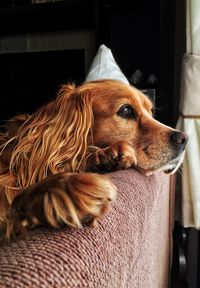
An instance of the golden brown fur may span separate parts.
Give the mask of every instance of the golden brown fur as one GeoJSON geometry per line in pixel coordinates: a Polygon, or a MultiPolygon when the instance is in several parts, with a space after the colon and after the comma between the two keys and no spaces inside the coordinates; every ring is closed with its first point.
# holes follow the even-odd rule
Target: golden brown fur
{"type": "Polygon", "coordinates": [[[0,136],[1,153],[0,160],[0,224],[4,232],[4,238],[9,239],[32,227],[40,225],[52,226],[57,228],[66,225],[72,227],[81,227],[82,223],[87,222],[94,223],[96,218],[102,215],[107,209],[111,200],[115,197],[116,189],[107,177],[96,173],[122,169],[135,168],[144,173],[149,174],[157,170],[174,170],[179,161],[187,140],[186,135],[160,123],[151,117],[152,104],[144,95],[135,88],[114,80],[102,80],[84,84],[78,87],[70,84],[62,86],[56,99],[40,108],[32,115],[21,115],[9,120],[0,136]],[[127,116],[127,108],[131,114],[127,116]]]}

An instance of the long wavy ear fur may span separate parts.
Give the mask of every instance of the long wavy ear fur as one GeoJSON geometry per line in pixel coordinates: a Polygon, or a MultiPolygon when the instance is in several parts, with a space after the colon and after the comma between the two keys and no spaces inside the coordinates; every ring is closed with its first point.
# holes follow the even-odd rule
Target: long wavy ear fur
{"type": "MultiPolygon", "coordinates": [[[[90,94],[81,90],[73,85],[63,85],[59,91],[57,99],[42,107],[26,120],[24,124],[20,128],[16,136],[12,139],[17,143],[13,150],[10,162],[10,174],[16,178],[15,187],[7,187],[7,194],[17,188],[22,189],[42,179],[47,177],[49,173],[53,174],[66,171],[77,172],[83,164],[92,127],[93,122],[92,103],[92,98],[90,94]]],[[[3,175],[0,176],[0,184],[6,186],[3,175]]],[[[4,149],[7,144],[5,142],[4,149]]]]}

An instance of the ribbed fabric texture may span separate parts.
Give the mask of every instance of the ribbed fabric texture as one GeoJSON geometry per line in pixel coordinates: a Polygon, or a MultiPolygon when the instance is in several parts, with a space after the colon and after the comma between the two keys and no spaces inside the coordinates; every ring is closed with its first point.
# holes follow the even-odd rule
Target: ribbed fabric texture
{"type": "Polygon", "coordinates": [[[132,170],[120,171],[109,174],[118,188],[118,195],[109,212],[99,221],[99,225],[95,228],[85,227],[79,230],[73,229],[54,230],[46,229],[40,229],[30,232],[26,240],[19,240],[0,249],[0,287],[18,288],[33,287],[38,287],[95,288],[164,288],[168,286],[169,246],[169,177],[161,173],[147,177],[132,170]]]}

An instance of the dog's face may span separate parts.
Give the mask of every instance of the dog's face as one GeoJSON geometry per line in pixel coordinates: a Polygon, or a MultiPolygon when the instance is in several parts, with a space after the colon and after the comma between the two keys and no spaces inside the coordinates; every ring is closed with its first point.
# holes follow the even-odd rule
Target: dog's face
{"type": "Polygon", "coordinates": [[[96,86],[94,95],[92,96],[93,102],[94,123],[93,132],[93,137],[94,145],[101,147],[105,147],[118,141],[123,140],[130,142],[135,151],[137,162],[136,168],[146,174],[150,174],[155,171],[162,170],[169,173],[176,170],[183,157],[183,153],[188,139],[187,135],[160,123],[152,117],[152,103],[146,96],[136,89],[132,87],[116,81],[100,81],[96,86]]]}

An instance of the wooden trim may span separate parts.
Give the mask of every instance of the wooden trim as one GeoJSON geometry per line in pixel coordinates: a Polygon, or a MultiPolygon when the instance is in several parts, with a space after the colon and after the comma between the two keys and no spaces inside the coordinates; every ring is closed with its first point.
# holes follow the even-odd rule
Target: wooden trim
{"type": "Polygon", "coordinates": [[[181,113],[181,116],[185,119],[200,119],[200,115],[185,115],[181,113]]]}

